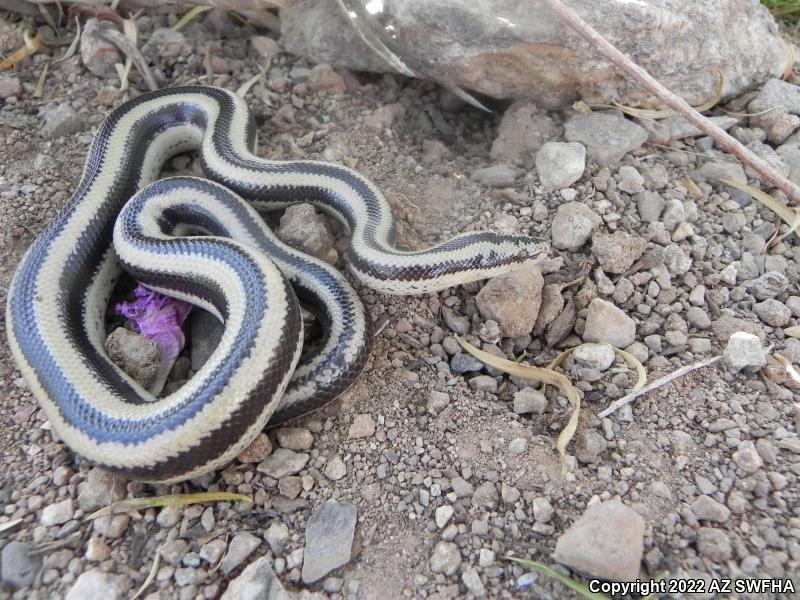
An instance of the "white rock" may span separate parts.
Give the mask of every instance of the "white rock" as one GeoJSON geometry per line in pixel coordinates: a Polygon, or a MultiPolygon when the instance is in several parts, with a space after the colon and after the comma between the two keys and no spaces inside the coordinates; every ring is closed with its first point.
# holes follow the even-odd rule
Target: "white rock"
{"type": "Polygon", "coordinates": [[[613,364],[616,355],[613,348],[610,344],[602,343],[585,343],[575,349],[573,353],[573,357],[577,362],[590,368],[596,369],[602,372],[606,370],[613,364]]]}
{"type": "Polygon", "coordinates": [[[725,364],[737,372],[743,369],[759,369],[766,366],[766,353],[758,337],[750,333],[739,331],[731,335],[723,353],[723,360],[725,364]]]}
{"type": "Polygon", "coordinates": [[[536,155],[536,168],[540,182],[546,189],[557,190],[567,188],[580,179],[584,172],[586,161],[586,149],[582,144],[575,142],[548,142],[543,145],[536,155]]]}
{"type": "Polygon", "coordinates": [[[451,519],[454,513],[454,508],[450,505],[446,504],[441,506],[436,509],[435,514],[435,520],[436,524],[439,529],[443,529],[451,519]]]}
{"type": "Polygon", "coordinates": [[[48,506],[43,509],[41,514],[40,523],[45,526],[51,526],[60,525],[72,519],[74,515],[74,508],[71,500],[69,498],[48,506]]]}

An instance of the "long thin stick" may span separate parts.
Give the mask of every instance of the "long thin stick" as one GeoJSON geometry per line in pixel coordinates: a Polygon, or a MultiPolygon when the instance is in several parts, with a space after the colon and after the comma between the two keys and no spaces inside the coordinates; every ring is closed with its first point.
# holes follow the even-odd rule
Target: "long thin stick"
{"type": "Polygon", "coordinates": [[[800,188],[722,129],[708,120],[681,98],[671,92],[657,81],[645,70],[634,62],[614,46],[573,11],[558,0],[540,0],[546,5],[579,35],[593,46],[605,57],[621,69],[667,106],[678,112],[704,133],[713,138],[720,148],[734,155],[743,163],[751,167],[771,186],[784,192],[792,204],[800,205],[800,188]]]}
{"type": "Polygon", "coordinates": [[[600,419],[608,416],[623,406],[632,402],[641,396],[647,394],[656,389],[674,380],[683,376],[692,371],[710,366],[719,361],[722,358],[718,356],[701,362],[682,367],[671,373],[657,380],[638,391],[629,394],[612,403],[608,408],[597,415],[600,419]]]}

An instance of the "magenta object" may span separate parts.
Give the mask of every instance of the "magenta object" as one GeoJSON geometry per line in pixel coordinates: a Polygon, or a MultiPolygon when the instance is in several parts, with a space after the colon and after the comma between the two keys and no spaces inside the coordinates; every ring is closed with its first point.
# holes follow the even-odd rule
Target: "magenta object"
{"type": "MultiPolygon", "coordinates": [[[[161,370],[166,380],[166,376],[185,344],[185,338],[182,326],[192,308],[192,304],[166,296],[139,284],[134,290],[135,300],[131,302],[123,302],[115,305],[115,311],[132,322],[137,330],[145,337],[156,341],[161,351],[161,370]]],[[[160,381],[160,387],[163,387],[164,381],[160,381]]]]}

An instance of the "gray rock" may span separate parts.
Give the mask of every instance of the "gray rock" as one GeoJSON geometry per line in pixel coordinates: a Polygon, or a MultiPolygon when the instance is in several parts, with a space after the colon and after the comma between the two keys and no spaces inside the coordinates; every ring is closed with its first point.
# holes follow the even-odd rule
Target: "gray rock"
{"type": "Polygon", "coordinates": [[[77,499],[79,507],[86,512],[94,511],[126,497],[127,493],[126,481],[117,475],[96,466],[89,471],[86,482],[77,499]]]}
{"type": "Polygon", "coordinates": [[[492,145],[490,156],[495,161],[516,161],[531,155],[540,149],[546,140],[560,135],[560,129],[552,119],[544,113],[539,112],[537,104],[523,101],[512,104],[505,112],[499,126],[497,137],[492,145]]]}
{"type": "Polygon", "coordinates": [[[313,445],[314,439],[313,435],[310,430],[304,427],[283,427],[278,429],[276,435],[279,445],[284,448],[295,451],[308,450],[313,445]]]}
{"type": "Polygon", "coordinates": [[[465,317],[456,313],[448,307],[444,306],[442,308],[442,315],[446,325],[454,332],[459,335],[464,335],[469,332],[470,326],[469,320],[465,317]]]}
{"type": "Polygon", "coordinates": [[[450,505],[445,505],[437,507],[435,511],[435,523],[439,529],[443,529],[447,524],[452,517],[454,513],[454,508],[450,505]]]}
{"type": "Polygon", "coordinates": [[[482,598],[486,596],[486,591],[480,576],[474,567],[471,566],[466,568],[462,574],[462,581],[470,593],[477,598],[482,598]]]}
{"type": "Polygon", "coordinates": [[[664,249],[663,256],[664,264],[671,275],[683,275],[688,272],[692,265],[692,258],[686,253],[682,247],[677,244],[670,244],[664,249]]]}
{"type": "Polygon", "coordinates": [[[743,470],[748,473],[753,473],[758,470],[763,466],[763,460],[758,453],[754,444],[750,441],[744,441],[739,444],[737,449],[732,456],[735,463],[743,470]]]}
{"type": "Polygon", "coordinates": [[[312,514],[308,521],[305,534],[306,540],[302,573],[302,581],[306,584],[310,584],[319,580],[335,569],[345,564],[351,559],[352,547],[357,517],[357,509],[353,504],[340,503],[334,500],[328,500],[312,514]]]}
{"type": "Polygon", "coordinates": [[[40,523],[46,527],[63,524],[72,519],[74,515],[74,508],[71,499],[68,498],[59,502],[46,506],[42,511],[40,519],[40,523]]]}
{"type": "Polygon", "coordinates": [[[448,406],[450,402],[450,397],[447,393],[434,390],[432,390],[429,394],[427,405],[428,412],[432,414],[438,414],[448,406]]]}
{"type": "Polygon", "coordinates": [[[325,476],[334,481],[342,480],[347,474],[347,467],[343,460],[339,455],[336,455],[327,461],[324,471],[325,476]]]}
{"type": "Polygon", "coordinates": [[[481,370],[484,366],[481,361],[469,354],[459,352],[451,357],[450,368],[452,372],[459,374],[470,372],[476,372],[481,370]]]}
{"type": "Polygon", "coordinates": [[[586,163],[586,148],[579,143],[548,142],[541,147],[536,155],[536,169],[540,183],[547,189],[556,190],[565,189],[580,179],[584,172],[586,163]]]}
{"type": "Polygon", "coordinates": [[[716,501],[708,495],[700,495],[691,505],[691,509],[697,518],[701,520],[723,523],[729,519],[730,515],[730,510],[724,505],[716,501]]]}
{"type": "Polygon", "coordinates": [[[284,589],[266,557],[261,557],[246,567],[240,575],[231,581],[220,600],[291,600],[292,596],[284,589]]]}
{"type": "Polygon", "coordinates": [[[24,89],[20,80],[17,76],[4,73],[0,74],[0,99],[18,98],[22,96],[24,89]]]}
{"type": "Polygon", "coordinates": [[[636,325],[634,321],[620,309],[609,302],[600,298],[596,298],[590,303],[583,338],[587,342],[607,343],[618,348],[626,348],[635,341],[636,325]]]}
{"type": "Polygon", "coordinates": [[[146,338],[142,335],[119,326],[107,336],[105,348],[110,359],[126,373],[148,390],[159,391],[154,389],[158,381],[161,364],[161,354],[159,346],[154,340],[146,338]]]}
{"type": "Polygon", "coordinates": [[[753,308],[755,313],[762,321],[771,326],[776,327],[782,327],[788,324],[792,316],[791,311],[787,306],[775,299],[771,298],[759,303],[755,304],[753,308]]]}
{"type": "Polygon", "coordinates": [[[723,353],[723,362],[732,369],[737,372],[743,369],[760,369],[766,366],[766,353],[758,337],[750,333],[740,331],[732,334],[727,344],[723,353]]]}
{"type": "Polygon", "coordinates": [[[625,273],[643,254],[648,243],[640,237],[619,231],[612,234],[595,234],[592,238],[592,251],[601,267],[606,273],[617,274],[625,273]]]}
{"type": "Polygon", "coordinates": [[[80,52],[83,63],[90,72],[99,77],[104,78],[116,76],[115,64],[124,62],[119,49],[112,43],[102,37],[104,30],[116,28],[114,24],[108,21],[102,21],[90,17],[86,22],[81,34],[80,43],[80,52]]]}
{"type": "Polygon", "coordinates": [[[548,403],[546,398],[542,392],[529,387],[527,387],[515,392],[513,399],[513,411],[517,414],[543,414],[547,407],[548,403]]]}
{"type": "Polygon", "coordinates": [[[532,510],[535,521],[543,523],[546,523],[550,521],[554,515],[554,510],[549,500],[543,497],[536,497],[532,503],[532,510]]]}
{"type": "Polygon", "coordinates": [[[684,204],[680,200],[672,198],[666,204],[666,208],[663,213],[662,220],[664,226],[667,231],[674,231],[678,226],[686,221],[686,216],[684,204]]]}
{"type": "Polygon", "coordinates": [[[612,581],[632,581],[637,579],[642,558],[645,527],[644,521],[638,513],[618,501],[608,501],[591,505],[577,521],[558,539],[553,556],[554,560],[567,566],[599,578],[612,581]]]}
{"type": "Polygon", "coordinates": [[[573,355],[574,360],[582,365],[595,369],[602,372],[610,368],[614,361],[616,355],[612,346],[608,344],[588,343],[579,346],[573,351],[573,355]]]}
{"type": "Polygon", "coordinates": [[[767,81],[762,88],[754,101],[756,106],[763,107],[758,110],[765,110],[777,106],[784,106],[790,114],[800,115],[800,87],[778,78],[774,78],[767,81]]]}
{"type": "Polygon", "coordinates": [[[206,543],[200,548],[199,557],[207,562],[215,567],[224,554],[227,548],[227,544],[224,540],[217,538],[206,543]]]}
{"type": "Polygon", "coordinates": [[[226,554],[219,566],[222,573],[226,576],[241,565],[258,547],[261,543],[260,539],[254,535],[248,532],[242,532],[233,537],[230,543],[226,554]]]}
{"type": "Polygon", "coordinates": [[[604,437],[594,430],[581,430],[576,437],[575,450],[575,456],[581,463],[588,464],[593,464],[599,462],[602,454],[607,448],[608,444],[604,437]]]}
{"type": "Polygon", "coordinates": [[[491,393],[496,393],[498,386],[497,382],[493,377],[486,375],[480,375],[470,379],[469,384],[470,388],[476,391],[483,391],[491,393]]]}
{"type": "MultiPolygon", "coordinates": [[[[652,106],[653,99],[635,83],[607,64],[600,54],[586,51],[586,44],[553,14],[543,9],[532,10],[528,3],[505,3],[488,0],[459,3],[441,3],[428,0],[405,0],[387,4],[389,13],[378,17],[393,24],[393,35],[389,42],[400,56],[425,77],[447,81],[497,98],[530,98],[545,107],[564,106],[581,97],[588,103],[618,101],[631,106],[652,106]]],[[[744,0],[711,0],[700,9],[692,0],[682,0],[667,4],[596,2],[575,5],[573,9],[617,47],[624,48],[628,56],[648,56],[647,69],[656,79],[669,82],[670,89],[691,104],[700,104],[713,97],[719,80],[707,70],[696,69],[692,57],[703,56],[706,64],[715,66],[725,81],[724,96],[733,98],[769,77],[779,77],[786,65],[786,53],[773,18],[761,4],[744,0]],[[668,22],[668,31],[659,26],[668,22]]],[[[394,70],[364,43],[335,6],[326,0],[307,0],[281,9],[281,42],[288,51],[309,59],[355,70],[388,71],[394,70]]]]}
{"type": "Polygon", "coordinates": [[[528,446],[528,440],[524,438],[520,437],[516,437],[509,442],[508,449],[511,454],[516,455],[520,455],[524,454],[527,450],[528,446]]]}
{"type": "Polygon", "coordinates": [[[772,271],[764,274],[754,281],[750,286],[750,290],[758,300],[764,300],[774,298],[784,292],[788,286],[788,279],[781,273],[772,271]]]}
{"type": "Polygon", "coordinates": [[[278,479],[295,474],[305,467],[310,457],[305,453],[300,453],[284,448],[277,448],[270,456],[258,465],[257,470],[273,478],[278,479]]]}
{"type": "MultiPolygon", "coordinates": [[[[789,176],[790,168],[782,159],[780,155],[770,146],[762,142],[754,141],[747,144],[748,149],[784,176],[789,176]]],[[[746,165],[745,170],[748,177],[756,179],[759,177],[758,173],[750,167],[746,165]]]]}
{"type": "Polygon", "coordinates": [[[747,184],[747,177],[743,168],[737,163],[722,161],[711,161],[703,164],[697,171],[691,174],[699,181],[715,184],[720,183],[720,179],[729,179],[738,183],[747,184]]]}
{"type": "Polygon", "coordinates": [[[654,191],[646,190],[639,194],[636,199],[638,212],[641,220],[646,223],[658,221],[665,206],[665,200],[660,194],[654,191]]]}
{"type": "Polygon", "coordinates": [[[477,293],[476,300],[479,311],[484,318],[496,321],[505,337],[516,338],[529,334],[535,324],[541,302],[543,278],[538,268],[530,264],[525,264],[512,271],[493,278],[477,293]]]}
{"type": "Polygon", "coordinates": [[[570,142],[580,142],[585,146],[590,160],[602,166],[614,166],[626,155],[642,146],[647,140],[648,134],[645,129],[629,120],[610,113],[593,113],[574,116],[565,123],[565,137],[570,142]]]}
{"type": "Polygon", "coordinates": [[[464,479],[460,477],[456,477],[451,479],[451,486],[459,499],[460,498],[469,497],[473,495],[474,491],[474,486],[464,479]]]}
{"type": "Polygon", "coordinates": [[[44,124],[41,130],[43,137],[50,139],[62,137],[70,135],[79,132],[83,127],[84,122],[74,109],[69,104],[63,103],[55,107],[48,107],[43,112],[44,120],[44,124]]]}
{"type": "MultiPolygon", "coordinates": [[[[670,139],[675,140],[691,137],[697,137],[704,133],[683,117],[677,116],[661,120],[661,124],[666,127],[669,132],[670,139]]],[[[716,116],[712,117],[707,117],[708,120],[724,130],[728,130],[739,122],[738,118],[726,116],[716,116]]]]}
{"type": "Polygon", "coordinates": [[[707,527],[700,527],[697,533],[697,550],[703,556],[717,563],[722,563],[730,559],[732,555],[732,548],[731,543],[723,530],[707,527]]]}
{"type": "Polygon", "coordinates": [[[31,554],[33,547],[25,543],[15,541],[11,541],[3,548],[0,563],[0,579],[5,585],[14,590],[28,587],[32,585],[42,565],[42,554],[31,554]]]}
{"type": "Polygon", "coordinates": [[[125,590],[120,577],[107,573],[95,568],[81,574],[77,579],[66,595],[65,600],[118,600],[122,598],[125,590]]]}
{"type": "Polygon", "coordinates": [[[556,248],[576,252],[588,241],[592,234],[600,225],[602,221],[600,217],[585,205],[577,202],[569,202],[560,205],[553,220],[551,232],[553,246],[556,248]]]}
{"type": "Polygon", "coordinates": [[[194,309],[189,316],[190,336],[190,346],[191,369],[197,371],[202,367],[217,347],[224,331],[224,326],[216,317],[207,311],[194,309]]]}
{"type": "Polygon", "coordinates": [[[283,523],[279,521],[275,521],[270,526],[265,533],[265,539],[273,553],[277,556],[283,555],[288,548],[291,540],[291,535],[287,526],[283,523]]]}
{"type": "Polygon", "coordinates": [[[284,243],[299,249],[320,259],[325,259],[334,246],[334,238],[328,230],[324,217],[316,211],[313,205],[305,203],[288,206],[281,217],[277,235],[284,243]]]}
{"type": "Polygon", "coordinates": [[[355,416],[348,430],[348,439],[362,439],[371,437],[374,435],[376,428],[375,422],[369,414],[360,414],[355,416]]]}
{"type": "Polygon", "coordinates": [[[645,180],[636,168],[630,165],[624,165],[618,169],[619,179],[617,186],[621,191],[632,195],[643,191],[644,189],[645,180]]]}
{"type": "Polygon", "coordinates": [[[487,187],[496,187],[503,188],[513,186],[516,178],[523,173],[518,169],[502,164],[499,164],[477,170],[472,173],[470,179],[487,187]]]}
{"type": "Polygon", "coordinates": [[[711,320],[707,312],[702,308],[698,306],[691,306],[686,312],[686,319],[690,325],[699,330],[706,330],[711,328],[711,320]]]}
{"type": "Polygon", "coordinates": [[[462,559],[460,552],[457,545],[453,543],[444,541],[440,541],[436,545],[429,561],[430,569],[435,573],[441,573],[447,576],[452,575],[457,571],[461,563],[462,559]]]}

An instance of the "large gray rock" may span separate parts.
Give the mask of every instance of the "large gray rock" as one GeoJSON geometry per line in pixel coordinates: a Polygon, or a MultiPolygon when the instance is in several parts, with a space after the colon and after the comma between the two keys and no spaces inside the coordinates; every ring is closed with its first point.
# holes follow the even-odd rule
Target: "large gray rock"
{"type": "MultiPolygon", "coordinates": [[[[395,0],[386,3],[399,53],[408,64],[429,77],[450,82],[497,98],[530,98],[547,107],[563,106],[581,96],[589,102],[619,101],[634,105],[652,105],[654,99],[586,44],[539,1],[515,2],[496,0],[395,0]]],[[[735,95],[785,71],[788,56],[772,16],[757,0],[651,0],[634,2],[569,0],[565,3],[674,92],[696,105],[714,96],[718,81],[717,72],[724,77],[724,95],[735,95]],[[702,55],[702,68],[697,69],[697,57],[702,55]]],[[[282,43],[287,50],[315,61],[359,70],[392,71],[359,37],[340,13],[336,3],[328,0],[303,0],[281,11],[282,43]]]]}
{"type": "Polygon", "coordinates": [[[27,587],[33,584],[37,574],[41,568],[43,560],[40,554],[31,554],[33,547],[28,544],[16,541],[12,541],[3,548],[0,563],[0,580],[11,589],[18,589],[27,587]]]}
{"type": "Polygon", "coordinates": [[[553,557],[556,561],[595,577],[611,581],[632,581],[637,579],[643,552],[643,541],[645,530],[645,523],[641,516],[633,510],[618,501],[608,501],[590,506],[578,520],[558,539],[553,557]]]}
{"type": "Polygon", "coordinates": [[[353,542],[357,517],[357,509],[353,504],[340,503],[334,500],[328,500],[312,514],[308,521],[305,534],[306,541],[302,571],[302,580],[306,585],[319,580],[333,570],[345,564],[351,559],[353,542]]]}
{"type": "Polygon", "coordinates": [[[639,125],[616,114],[599,112],[574,116],[565,123],[565,136],[568,142],[580,142],[586,147],[589,159],[600,165],[611,166],[616,164],[627,154],[641,147],[648,139],[648,132],[639,125]]]}

